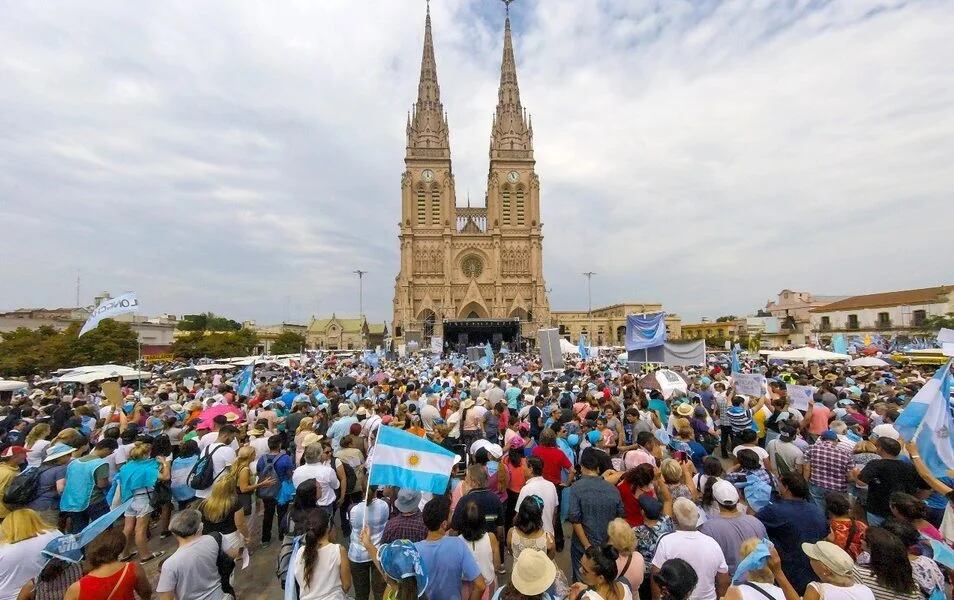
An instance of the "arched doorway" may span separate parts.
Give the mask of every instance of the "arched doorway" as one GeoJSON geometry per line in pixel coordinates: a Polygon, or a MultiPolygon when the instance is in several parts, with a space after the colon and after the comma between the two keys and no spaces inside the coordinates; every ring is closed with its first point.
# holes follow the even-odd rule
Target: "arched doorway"
{"type": "Polygon", "coordinates": [[[623,345],[625,341],[626,330],[626,326],[621,326],[616,328],[616,341],[618,345],[623,345]]]}

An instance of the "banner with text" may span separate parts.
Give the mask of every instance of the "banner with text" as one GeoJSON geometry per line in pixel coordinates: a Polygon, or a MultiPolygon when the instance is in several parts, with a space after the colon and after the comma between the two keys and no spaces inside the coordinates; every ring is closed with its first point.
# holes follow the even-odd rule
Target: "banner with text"
{"type": "Polygon", "coordinates": [[[736,393],[743,395],[759,397],[763,396],[766,391],[766,379],[764,375],[758,374],[733,373],[732,378],[736,393]]]}
{"type": "Polygon", "coordinates": [[[792,407],[802,411],[807,411],[809,405],[809,401],[814,397],[815,387],[789,384],[786,387],[787,396],[792,407]]]}
{"type": "Polygon", "coordinates": [[[97,327],[101,320],[107,318],[112,318],[124,314],[132,313],[138,311],[138,300],[135,292],[128,292],[117,297],[103,300],[94,310],[78,334],[80,336],[97,327]]]}

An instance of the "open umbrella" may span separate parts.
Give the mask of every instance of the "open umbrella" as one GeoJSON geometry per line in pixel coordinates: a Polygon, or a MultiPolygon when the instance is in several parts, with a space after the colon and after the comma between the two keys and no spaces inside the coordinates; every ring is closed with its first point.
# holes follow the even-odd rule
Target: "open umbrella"
{"type": "Polygon", "coordinates": [[[686,379],[680,374],[674,371],[667,369],[659,369],[654,372],[647,375],[638,380],[637,384],[640,388],[647,389],[655,389],[660,391],[664,398],[668,399],[677,391],[688,392],[688,385],[686,379]]]}
{"type": "Polygon", "coordinates": [[[355,378],[348,376],[343,376],[332,380],[332,385],[340,390],[346,390],[350,389],[355,386],[357,382],[355,378]]]}
{"type": "Polygon", "coordinates": [[[30,385],[26,382],[22,381],[10,380],[6,380],[0,379],[0,391],[10,391],[27,388],[30,385]]]}
{"type": "Polygon", "coordinates": [[[380,383],[388,379],[388,374],[382,371],[378,371],[371,377],[372,381],[376,383],[380,383]]]}
{"type": "Polygon", "coordinates": [[[871,356],[865,356],[850,361],[848,364],[849,367],[885,367],[890,366],[888,362],[882,359],[871,356]]]}
{"type": "Polygon", "coordinates": [[[513,365],[506,368],[506,374],[514,376],[518,376],[524,373],[523,367],[517,365],[513,365]]]}
{"type": "Polygon", "coordinates": [[[238,418],[236,424],[245,421],[241,410],[227,404],[222,404],[220,405],[216,405],[205,410],[199,416],[200,421],[199,428],[207,427],[211,427],[214,417],[230,413],[235,414],[238,418]]]}

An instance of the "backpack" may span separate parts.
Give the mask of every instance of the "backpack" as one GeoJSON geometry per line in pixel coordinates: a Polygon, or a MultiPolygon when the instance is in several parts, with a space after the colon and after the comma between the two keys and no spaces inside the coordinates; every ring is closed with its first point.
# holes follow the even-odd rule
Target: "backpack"
{"type": "Polygon", "coordinates": [[[48,469],[29,467],[14,477],[7,486],[3,494],[3,504],[11,506],[23,506],[28,504],[37,498],[39,494],[40,477],[41,473],[48,469]]]}
{"type": "Polygon", "coordinates": [[[196,490],[205,490],[212,486],[215,479],[212,457],[216,451],[223,447],[224,444],[218,446],[210,452],[207,448],[204,455],[199,458],[188,475],[187,480],[189,487],[196,490]]]}
{"type": "Polygon", "coordinates": [[[346,479],[346,494],[351,494],[356,490],[357,484],[357,475],[353,467],[352,467],[346,462],[339,459],[336,459],[344,468],[346,479]]]}
{"type": "Polygon", "coordinates": [[[257,497],[264,499],[273,499],[277,498],[281,487],[281,482],[278,476],[275,468],[275,464],[284,454],[282,453],[276,456],[274,455],[264,455],[264,465],[258,475],[259,480],[263,480],[269,478],[274,478],[276,483],[267,487],[261,487],[256,490],[257,497]]]}

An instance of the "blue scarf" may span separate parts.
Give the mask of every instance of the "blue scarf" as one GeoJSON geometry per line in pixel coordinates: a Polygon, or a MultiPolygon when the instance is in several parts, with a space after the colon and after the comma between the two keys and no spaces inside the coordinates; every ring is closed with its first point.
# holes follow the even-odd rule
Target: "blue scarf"
{"type": "Polygon", "coordinates": [[[118,484],[121,496],[119,501],[124,502],[133,496],[134,490],[142,488],[152,489],[158,480],[159,470],[159,463],[153,459],[127,461],[117,473],[107,495],[107,499],[111,502],[113,498],[118,484]]]}

